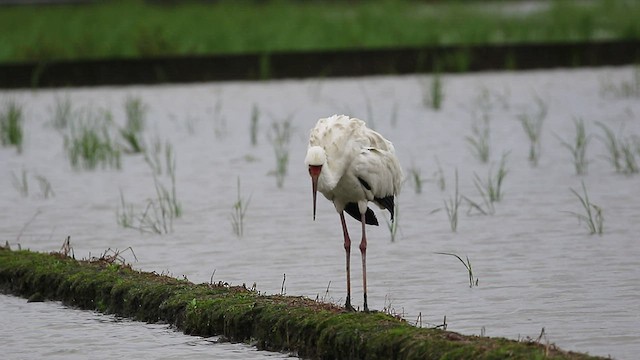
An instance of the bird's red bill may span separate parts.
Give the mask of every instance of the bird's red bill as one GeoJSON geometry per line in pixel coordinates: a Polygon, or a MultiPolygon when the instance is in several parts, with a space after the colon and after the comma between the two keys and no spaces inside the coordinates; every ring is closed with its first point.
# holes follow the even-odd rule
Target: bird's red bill
{"type": "Polygon", "coordinates": [[[312,183],[313,203],[313,218],[315,221],[316,211],[317,186],[318,180],[322,167],[322,165],[316,166],[318,165],[309,165],[309,172],[312,179],[312,183]]]}

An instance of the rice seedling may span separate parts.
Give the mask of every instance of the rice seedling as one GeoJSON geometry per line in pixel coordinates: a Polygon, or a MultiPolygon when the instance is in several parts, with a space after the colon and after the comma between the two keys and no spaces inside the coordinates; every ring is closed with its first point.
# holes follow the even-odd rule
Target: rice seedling
{"type": "Polygon", "coordinates": [[[134,224],[136,219],[135,212],[134,208],[132,204],[126,202],[122,190],[120,190],[120,203],[116,210],[116,221],[118,225],[124,228],[135,228],[134,224]]]}
{"type": "Polygon", "coordinates": [[[459,194],[458,179],[458,172],[456,168],[455,175],[455,187],[454,194],[453,198],[450,197],[448,201],[444,199],[444,204],[449,221],[452,232],[456,232],[458,224],[458,215],[459,205],[461,204],[462,198],[459,194]]]}
{"type": "Polygon", "coordinates": [[[541,138],[542,126],[548,112],[548,104],[538,96],[535,99],[537,107],[537,111],[530,113],[522,113],[517,116],[522,125],[530,143],[528,159],[530,163],[534,167],[538,165],[541,147],[541,138]]]}
{"type": "Polygon", "coordinates": [[[423,179],[421,175],[421,169],[417,167],[413,166],[409,169],[410,179],[411,179],[414,186],[414,189],[416,194],[420,194],[422,191],[422,184],[427,181],[423,179]]]}
{"type": "Polygon", "coordinates": [[[504,153],[501,160],[500,165],[495,175],[490,168],[486,181],[483,181],[478,174],[474,173],[474,184],[481,198],[482,202],[481,203],[475,202],[464,195],[463,198],[469,206],[468,215],[471,215],[473,210],[477,211],[482,215],[493,215],[495,212],[495,207],[494,203],[502,200],[503,195],[502,188],[503,182],[508,172],[506,168],[506,160],[509,153],[504,153]]]}
{"type": "Polygon", "coordinates": [[[573,212],[568,212],[578,218],[579,222],[585,222],[590,234],[596,234],[603,235],[603,226],[604,220],[602,208],[590,201],[584,181],[581,182],[583,192],[583,196],[570,187],[570,190],[579,200],[584,211],[583,213],[573,212]]]}
{"type": "Polygon", "coordinates": [[[126,122],[124,127],[119,130],[122,137],[128,145],[128,152],[133,153],[141,153],[143,150],[143,143],[141,138],[141,134],[145,126],[145,119],[147,110],[147,106],[143,103],[141,99],[137,97],[127,97],[124,104],[126,116],[126,122]]]}
{"type": "Polygon", "coordinates": [[[258,123],[260,115],[260,111],[257,105],[253,103],[251,115],[250,130],[250,135],[251,145],[255,147],[257,145],[258,123]]]}
{"type": "Polygon", "coordinates": [[[446,187],[446,180],[441,165],[437,156],[435,156],[435,161],[437,166],[437,170],[434,172],[433,177],[435,182],[438,186],[438,188],[442,191],[444,191],[446,187]]]}
{"type": "Polygon", "coordinates": [[[574,120],[576,131],[575,137],[573,143],[560,139],[562,145],[569,150],[573,158],[574,167],[577,175],[582,175],[586,174],[587,170],[588,161],[586,157],[586,151],[590,138],[586,133],[584,121],[579,118],[574,120]]]}
{"type": "Polygon", "coordinates": [[[640,142],[633,135],[626,138],[616,135],[611,129],[601,122],[596,122],[596,125],[600,127],[604,132],[604,136],[597,137],[604,143],[608,153],[607,159],[613,166],[616,172],[629,175],[638,173],[640,169],[634,153],[634,148],[635,146],[635,151],[640,157],[640,142]]]}
{"type": "Polygon", "coordinates": [[[420,85],[422,92],[422,101],[424,106],[430,108],[434,110],[440,110],[442,106],[444,99],[444,95],[443,82],[439,71],[434,71],[430,77],[426,78],[420,79],[420,85]]]}
{"type": "Polygon", "coordinates": [[[238,237],[242,237],[244,232],[244,221],[247,209],[251,199],[251,196],[247,199],[244,198],[241,193],[241,186],[240,177],[237,177],[237,197],[236,201],[233,205],[233,212],[231,216],[231,221],[233,233],[238,237]]]}
{"type": "Polygon", "coordinates": [[[614,166],[616,172],[621,173],[623,168],[621,162],[622,155],[620,149],[619,142],[618,138],[613,131],[602,122],[596,122],[596,125],[600,127],[604,132],[604,136],[598,137],[605,145],[608,151],[608,159],[610,163],[614,166]]]}
{"type": "Polygon", "coordinates": [[[479,282],[478,278],[474,276],[472,267],[469,259],[467,255],[466,258],[466,262],[458,255],[454,253],[436,252],[436,254],[446,255],[455,257],[456,258],[464,265],[467,270],[469,279],[469,285],[471,288],[475,286],[478,286],[478,282],[479,282]]]}
{"type": "Polygon", "coordinates": [[[624,80],[618,83],[614,83],[608,78],[601,82],[600,94],[604,97],[623,98],[635,98],[640,97],[640,65],[636,65],[633,70],[633,73],[630,80],[624,80]]]}
{"type": "MultiPolygon", "coordinates": [[[[623,173],[629,175],[638,173],[640,170],[635,154],[633,147],[632,138],[627,138],[620,142],[620,149],[622,154],[624,167],[623,173]]],[[[640,150],[638,153],[640,154],[640,150]]],[[[636,146],[637,149],[637,143],[636,146]]]]}
{"type": "Polygon", "coordinates": [[[472,135],[465,138],[469,145],[475,157],[482,163],[487,163],[490,156],[490,122],[488,113],[484,112],[481,121],[475,121],[472,125],[472,135]]]}
{"type": "Polygon", "coordinates": [[[222,108],[223,104],[222,100],[222,96],[218,96],[214,108],[214,119],[213,117],[214,133],[215,137],[219,139],[227,133],[227,128],[226,117],[222,113],[222,108]]]}
{"type": "Polygon", "coordinates": [[[150,145],[146,147],[143,154],[145,162],[147,163],[152,171],[156,175],[161,175],[163,172],[163,168],[167,175],[171,175],[171,172],[174,171],[175,157],[172,144],[167,141],[163,142],[157,137],[152,140],[150,145]],[[162,155],[164,152],[164,166],[163,166],[162,155]]]}
{"type": "Polygon", "coordinates": [[[35,175],[35,178],[38,183],[40,189],[40,193],[43,198],[47,199],[51,197],[55,196],[55,192],[54,192],[52,187],[51,184],[47,178],[41,175],[35,175]]]}
{"type": "Polygon", "coordinates": [[[109,126],[111,123],[111,115],[108,111],[96,112],[88,110],[81,113],[81,116],[74,122],[69,125],[69,132],[65,136],[64,142],[66,151],[73,168],[78,169],[94,170],[99,165],[117,169],[121,169],[121,151],[112,137],[109,130],[109,126]]]}
{"type": "Polygon", "coordinates": [[[269,135],[269,139],[272,145],[275,154],[276,162],[276,168],[274,172],[276,179],[277,188],[282,188],[287,172],[289,157],[289,145],[293,129],[291,125],[292,115],[280,121],[272,123],[271,131],[269,135]]]}
{"type": "Polygon", "coordinates": [[[69,124],[72,120],[73,114],[73,108],[71,100],[68,96],[61,97],[56,95],[54,108],[53,113],[53,118],[51,122],[54,128],[58,130],[62,130],[67,128],[69,124]]]}
{"type": "Polygon", "coordinates": [[[4,146],[15,146],[19,154],[22,152],[22,148],[24,132],[23,127],[23,109],[21,105],[14,101],[7,101],[1,111],[0,109],[0,143],[4,146]]]}
{"type": "Polygon", "coordinates": [[[147,199],[144,209],[138,216],[133,206],[125,201],[122,191],[120,193],[120,203],[117,209],[116,214],[117,223],[122,227],[136,229],[142,232],[161,234],[167,234],[173,231],[173,221],[182,216],[182,207],[177,198],[176,190],[175,169],[175,158],[171,158],[171,162],[168,165],[167,172],[170,178],[171,186],[169,190],[162,182],[161,183],[155,173],[153,177],[155,192],[155,198],[147,199]]]}
{"type": "Polygon", "coordinates": [[[24,169],[22,169],[21,175],[19,178],[15,173],[11,172],[12,178],[12,183],[14,187],[22,197],[27,197],[29,194],[29,189],[27,175],[27,171],[24,169]]]}

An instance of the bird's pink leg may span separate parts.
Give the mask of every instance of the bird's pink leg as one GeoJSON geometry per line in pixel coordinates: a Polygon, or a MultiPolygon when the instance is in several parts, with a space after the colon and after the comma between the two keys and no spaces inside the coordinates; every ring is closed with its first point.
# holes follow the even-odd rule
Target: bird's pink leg
{"type": "Polygon", "coordinates": [[[364,212],[361,216],[362,230],[362,237],[361,242],[359,247],[361,252],[362,260],[363,283],[364,299],[364,311],[367,312],[369,311],[367,303],[367,290],[366,267],[366,254],[367,242],[365,228],[366,221],[365,220],[365,216],[364,212]]]}
{"type": "Polygon", "coordinates": [[[347,290],[347,294],[345,308],[350,311],[353,311],[354,309],[351,304],[351,297],[350,268],[350,257],[351,241],[349,237],[345,220],[344,213],[340,211],[340,218],[343,231],[344,241],[344,246],[346,254],[346,268],[347,290]]]}

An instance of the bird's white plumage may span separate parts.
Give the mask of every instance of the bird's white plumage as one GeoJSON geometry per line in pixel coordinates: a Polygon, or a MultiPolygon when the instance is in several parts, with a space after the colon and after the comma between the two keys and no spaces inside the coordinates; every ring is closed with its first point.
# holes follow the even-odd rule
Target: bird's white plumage
{"type": "Polygon", "coordinates": [[[339,212],[343,211],[346,204],[352,202],[357,203],[362,214],[366,209],[366,203],[375,199],[396,195],[400,190],[402,178],[402,171],[392,143],[375,131],[367,128],[364,121],[343,115],[335,115],[328,118],[320,119],[311,131],[307,159],[320,157],[317,147],[323,148],[325,160],[318,181],[318,190],[328,199],[334,202],[336,208],[339,212]],[[363,186],[362,179],[369,186],[363,186]]]}

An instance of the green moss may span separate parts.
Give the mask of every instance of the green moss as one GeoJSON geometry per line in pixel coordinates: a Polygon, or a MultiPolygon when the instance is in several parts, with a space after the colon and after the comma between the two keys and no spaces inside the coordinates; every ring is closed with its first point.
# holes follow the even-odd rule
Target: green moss
{"type": "Polygon", "coordinates": [[[515,358],[520,359],[554,358],[563,359],[588,359],[587,355],[567,352],[532,342],[520,342],[499,338],[468,336],[436,329],[416,328],[387,314],[379,313],[345,312],[342,308],[329,304],[319,303],[306,298],[276,295],[267,296],[239,287],[193,283],[151,273],[136,271],[127,266],[103,261],[79,261],[56,254],[44,254],[25,251],[11,251],[0,248],[0,290],[28,297],[31,301],[58,300],[70,305],[150,322],[166,322],[187,333],[205,336],[221,335],[232,341],[252,342],[262,349],[292,352],[307,358],[334,359],[466,359],[470,358],[485,359],[515,358]]]}

